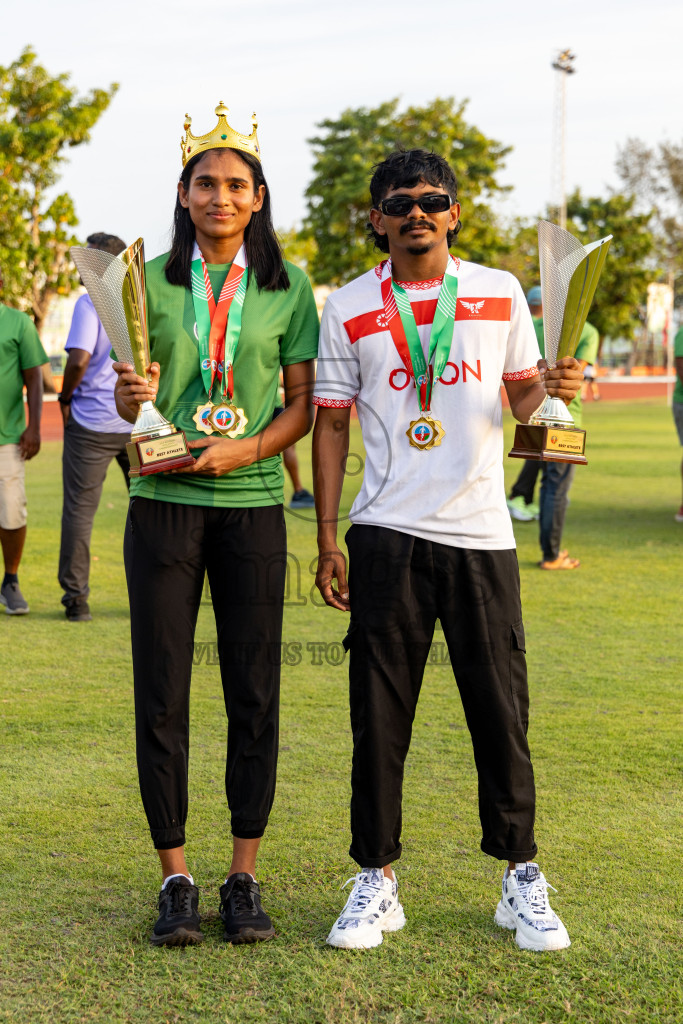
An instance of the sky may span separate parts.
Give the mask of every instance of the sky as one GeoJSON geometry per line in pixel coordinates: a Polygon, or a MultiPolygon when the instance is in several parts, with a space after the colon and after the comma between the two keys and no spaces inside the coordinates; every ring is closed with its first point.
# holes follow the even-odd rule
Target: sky
{"type": "MultiPolygon", "coordinates": [[[[16,4],[3,14],[0,38],[0,65],[8,65],[29,44],[52,74],[68,73],[80,93],[118,81],[120,90],[93,130],[91,143],[71,150],[59,187],[74,197],[82,238],[95,231],[111,232],[130,242],[142,235],[148,259],[166,250],[180,165],[180,142],[185,112],[191,114],[194,134],[204,134],[216,125],[214,109],[220,99],[230,108],[229,123],[248,134],[256,110],[264,169],[271,190],[276,227],[286,229],[299,223],[305,212],[304,191],[311,177],[312,153],[306,140],[316,134],[317,123],[348,108],[369,107],[399,96],[403,105],[426,104],[438,96],[468,101],[465,117],[488,136],[514,148],[499,179],[513,190],[497,207],[502,216],[536,217],[550,201],[555,77],[550,64],[560,49],[571,48],[577,71],[567,79],[566,179],[568,191],[578,186],[585,194],[602,195],[619,184],[614,168],[617,150],[632,136],[649,143],[683,139],[680,48],[683,37],[683,5],[665,0],[609,4],[578,0],[566,4],[490,2],[466,5],[435,0],[424,6],[399,0],[384,5],[352,0],[340,4],[297,0],[242,3],[233,9],[225,0],[206,0],[201,4],[123,0],[105,6],[69,0],[34,0],[28,9],[16,4]]],[[[468,183],[458,183],[465,220],[468,183]]]]}

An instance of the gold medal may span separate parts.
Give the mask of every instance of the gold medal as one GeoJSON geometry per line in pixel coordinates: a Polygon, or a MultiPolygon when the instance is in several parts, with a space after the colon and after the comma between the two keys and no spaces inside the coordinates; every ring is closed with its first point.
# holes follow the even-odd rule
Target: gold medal
{"type": "Polygon", "coordinates": [[[436,446],[440,446],[442,439],[445,435],[441,422],[428,416],[423,415],[416,420],[411,422],[409,429],[405,432],[411,446],[420,450],[428,450],[436,446]]]}
{"type": "Polygon", "coordinates": [[[246,427],[248,421],[243,409],[234,406],[228,403],[222,403],[213,407],[209,416],[208,420],[212,427],[220,434],[231,438],[235,438],[243,433],[246,427]]]}
{"type": "Polygon", "coordinates": [[[197,411],[193,417],[193,420],[198,430],[208,435],[212,434],[213,427],[209,419],[213,409],[213,404],[209,401],[197,407],[197,411]]]}

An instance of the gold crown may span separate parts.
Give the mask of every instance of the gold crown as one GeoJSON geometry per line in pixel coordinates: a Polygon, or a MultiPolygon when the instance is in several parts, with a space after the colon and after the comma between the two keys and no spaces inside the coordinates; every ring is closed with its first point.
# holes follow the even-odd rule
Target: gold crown
{"type": "Polygon", "coordinates": [[[215,113],[218,117],[218,123],[211,133],[198,137],[193,136],[190,131],[192,122],[189,115],[185,115],[184,127],[186,132],[185,138],[181,139],[182,163],[184,168],[190,159],[198,154],[214,148],[231,148],[250,153],[260,161],[261,158],[257,135],[257,127],[256,114],[252,115],[252,131],[250,135],[244,135],[231,128],[227,121],[228,109],[221,100],[215,109],[215,113]]]}

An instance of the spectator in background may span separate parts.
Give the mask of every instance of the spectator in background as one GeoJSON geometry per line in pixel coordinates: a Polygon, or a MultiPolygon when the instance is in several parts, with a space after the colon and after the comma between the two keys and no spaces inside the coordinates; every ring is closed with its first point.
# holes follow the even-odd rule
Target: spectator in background
{"type": "MultiPolygon", "coordinates": [[[[526,460],[511,490],[507,505],[512,518],[522,521],[539,520],[542,557],[539,567],[545,570],[567,570],[579,568],[579,560],[570,556],[567,550],[560,547],[569,493],[575,470],[574,464],[526,460]],[[540,504],[536,507],[532,501],[539,470],[542,474],[540,504]]],[[[599,334],[596,328],[586,322],[574,355],[584,372],[597,361],[599,334]]],[[[545,356],[544,345],[542,295],[540,286],[535,286],[526,294],[541,354],[545,356]]],[[[577,395],[569,404],[568,408],[577,427],[581,427],[582,413],[581,395],[577,395]]]]}
{"type": "MultiPolygon", "coordinates": [[[[541,461],[525,460],[517,478],[513,485],[507,502],[507,506],[512,518],[522,522],[528,522],[539,519],[540,511],[539,505],[534,502],[534,492],[538,475],[541,468],[541,461]]],[[[540,350],[543,351],[542,295],[540,286],[534,286],[529,291],[526,296],[540,350]]]]}
{"type": "MultiPolygon", "coordinates": [[[[313,508],[315,504],[314,497],[307,489],[303,488],[299,472],[298,458],[296,452],[296,446],[292,445],[283,451],[282,455],[284,464],[293,486],[293,493],[288,506],[292,509],[313,508]]],[[[275,412],[279,414],[279,412],[276,408],[275,412]]]]}
{"type": "Polygon", "coordinates": [[[593,401],[599,401],[601,397],[599,391],[597,379],[597,361],[592,364],[587,364],[584,369],[584,379],[581,392],[582,401],[587,399],[589,392],[593,401]]]}
{"type": "MultiPolygon", "coordinates": [[[[539,464],[542,468],[539,521],[542,556],[539,567],[545,570],[571,570],[579,567],[580,560],[570,556],[567,550],[560,547],[566,511],[569,501],[568,496],[575,472],[575,464],[545,461],[539,464]]],[[[575,356],[584,372],[587,364],[594,364],[598,356],[599,334],[595,327],[586,321],[576,349],[575,356]]],[[[580,393],[568,405],[568,410],[574,421],[575,426],[580,428],[582,423],[582,404],[580,393]]],[[[545,356],[542,320],[536,328],[541,354],[545,356]]]]}
{"type": "MultiPolygon", "coordinates": [[[[115,374],[112,368],[111,345],[88,294],[84,294],[77,300],[65,348],[68,354],[62,390],[59,399],[64,424],[63,471],[63,504],[58,579],[64,592],[62,600],[68,622],[88,621],[92,619],[88,602],[89,588],[90,544],[94,517],[98,507],[106,474],[112,459],[116,459],[128,484],[129,463],[125,444],[130,438],[131,426],[117,414],[114,396],[115,374]]],[[[87,246],[117,255],[127,247],[119,237],[98,232],[88,237],[87,246]]]]}
{"type": "MultiPolygon", "coordinates": [[[[680,443],[683,447],[683,325],[675,334],[674,345],[675,366],[677,377],[673,395],[672,409],[680,443]]],[[[683,522],[683,499],[680,507],[674,518],[678,522],[683,522]]],[[[683,460],[681,466],[681,473],[683,482],[683,460]]]]}
{"type": "MultiPolygon", "coordinates": [[[[298,458],[296,452],[296,448],[294,444],[283,450],[282,455],[284,465],[291,480],[293,488],[293,493],[289,505],[290,509],[313,508],[315,503],[313,495],[307,490],[303,488],[299,470],[298,458]]],[[[282,381],[281,373],[280,386],[278,393],[278,403],[273,412],[273,421],[284,411],[284,405],[282,381]]]]}
{"type": "MultiPolygon", "coordinates": [[[[43,386],[41,368],[48,360],[33,322],[26,314],[0,304],[0,539],[4,562],[4,576],[0,590],[0,601],[9,615],[22,615],[30,612],[19,586],[18,570],[26,538],[27,508],[25,490],[25,461],[35,456],[40,448],[40,426],[43,386]],[[23,395],[24,384],[27,392],[28,424],[25,417],[23,395]]],[[[0,275],[0,290],[3,283],[0,275]]]]}

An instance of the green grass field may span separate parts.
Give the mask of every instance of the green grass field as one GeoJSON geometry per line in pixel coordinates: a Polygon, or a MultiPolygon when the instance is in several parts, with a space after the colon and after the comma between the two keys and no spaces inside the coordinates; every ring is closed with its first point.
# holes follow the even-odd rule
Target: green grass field
{"type": "MultiPolygon", "coordinates": [[[[681,592],[683,527],[672,519],[680,500],[680,454],[669,410],[659,402],[590,405],[585,415],[590,465],[577,471],[563,539],[582,567],[570,573],[540,572],[536,524],[517,524],[532,702],[530,738],[537,779],[539,862],[558,894],[550,894],[572,937],[572,948],[557,954],[524,954],[493,921],[502,867],[480,852],[475,777],[470,744],[450,669],[442,663],[439,633],[426,676],[406,772],[403,857],[397,869],[408,924],[373,951],[343,953],[323,941],[346,896],[338,888],[356,869],[347,855],[350,745],[346,666],[339,663],[343,615],[318,605],[312,593],[315,532],[311,515],[288,516],[292,569],[285,623],[281,747],[278,793],[258,868],[265,903],[277,927],[275,942],[235,948],[222,943],[217,894],[229,860],[230,836],[223,788],[225,724],[218,668],[210,654],[215,632],[209,603],[201,609],[192,696],[191,807],[188,828],[189,862],[200,890],[206,938],[203,947],[152,950],[146,941],[156,915],[158,868],[139,800],[133,743],[132,686],[121,539],[127,501],[118,466],[110,469],[92,541],[92,624],[67,624],[56,579],[61,505],[60,444],[47,444],[28,468],[29,534],[20,579],[32,613],[23,619],[0,615],[2,663],[1,849],[0,1020],[32,1024],[74,1022],[274,1024],[435,1024],[443,1022],[676,1022],[683,1018],[681,936],[681,592]]],[[[308,441],[298,447],[309,485],[308,441]]],[[[344,495],[348,505],[359,480],[353,476],[344,495]]],[[[505,460],[510,482],[521,463],[505,460]]],[[[357,433],[351,448],[363,457],[357,433]]]]}

